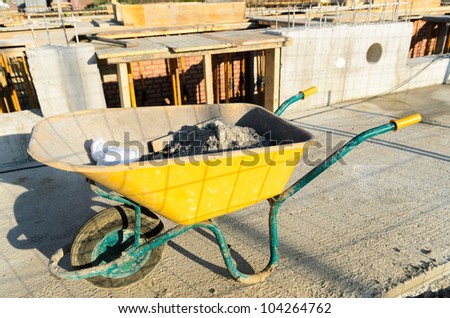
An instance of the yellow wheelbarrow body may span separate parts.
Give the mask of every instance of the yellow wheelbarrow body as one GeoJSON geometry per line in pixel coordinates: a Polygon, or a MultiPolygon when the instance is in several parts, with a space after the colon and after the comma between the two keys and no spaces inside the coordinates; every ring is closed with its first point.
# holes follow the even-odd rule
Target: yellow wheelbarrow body
{"type": "Polygon", "coordinates": [[[190,225],[232,212],[272,197],[282,192],[305,149],[312,142],[312,135],[307,132],[258,106],[247,104],[219,104],[217,105],[196,105],[94,110],[59,115],[43,120],[34,127],[29,147],[29,154],[39,161],[56,168],[76,172],[165,217],[179,224],[190,225]],[[235,124],[254,128],[259,135],[270,134],[275,146],[225,151],[216,153],[158,160],[150,160],[112,166],[101,166],[93,165],[89,156],[88,145],[90,140],[98,137],[118,143],[122,146],[139,147],[141,154],[147,153],[147,142],[171,132],[176,131],[186,125],[193,125],[216,118],[227,124],[235,124]]]}

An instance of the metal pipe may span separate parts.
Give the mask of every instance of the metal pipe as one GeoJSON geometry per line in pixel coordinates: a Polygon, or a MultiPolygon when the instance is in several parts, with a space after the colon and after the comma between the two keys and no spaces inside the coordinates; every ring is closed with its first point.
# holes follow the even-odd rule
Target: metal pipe
{"type": "Polygon", "coordinates": [[[340,13],[339,12],[339,3],[336,7],[335,17],[336,15],[335,21],[335,25],[338,25],[339,18],[338,18],[340,13]]]}
{"type": "Polygon", "coordinates": [[[295,28],[295,18],[297,6],[299,4],[295,4],[294,7],[293,11],[293,15],[292,28],[295,28]]]}
{"type": "Polygon", "coordinates": [[[320,20],[319,25],[320,29],[322,26],[323,12],[322,14],[323,10],[322,4],[320,4],[320,8],[319,15],[320,15],[319,22],[320,20]]]}
{"type": "Polygon", "coordinates": [[[385,16],[386,6],[383,6],[383,8],[382,12],[380,16],[380,22],[383,23],[384,23],[385,19],[385,16]]]}
{"type": "Polygon", "coordinates": [[[93,41],[94,40],[102,42],[114,44],[123,46],[124,47],[129,47],[130,45],[130,43],[125,41],[113,39],[96,36],[94,35],[86,34],[86,38],[89,40],[93,41]]]}
{"type": "Polygon", "coordinates": [[[290,5],[288,5],[288,22],[287,20],[288,28],[288,32],[289,32],[291,24],[290,26],[290,5]]]}
{"type": "Polygon", "coordinates": [[[72,11],[72,16],[74,28],[75,33],[76,43],[79,43],[79,38],[77,28],[75,19],[74,14],[72,11]]]}
{"type": "Polygon", "coordinates": [[[408,23],[410,21],[412,13],[413,2],[411,2],[410,6],[409,15],[407,21],[408,23]]]}
{"type": "Polygon", "coordinates": [[[30,15],[28,15],[27,18],[29,22],[30,27],[32,34],[35,44],[36,47],[39,48],[38,41],[36,37],[36,35],[34,29],[33,24],[31,20],[30,15]]]}
{"type": "Polygon", "coordinates": [[[65,38],[67,46],[69,46],[69,42],[65,26],[65,23],[63,19],[60,20],[60,21],[62,25],[65,38]]]}
{"type": "Polygon", "coordinates": [[[276,29],[278,29],[278,5],[276,8],[275,16],[276,14],[276,29]]]}
{"type": "Polygon", "coordinates": [[[46,18],[46,16],[47,15],[43,14],[44,23],[46,28],[46,31],[48,39],[49,45],[51,45],[50,33],[49,32],[48,22],[46,18]]]}
{"type": "Polygon", "coordinates": [[[369,7],[367,11],[366,18],[366,24],[369,24],[371,20],[371,14],[372,4],[372,0],[369,0],[369,7]]]}
{"type": "Polygon", "coordinates": [[[292,96],[283,102],[274,113],[275,115],[280,116],[282,115],[289,106],[296,102],[314,94],[318,91],[316,86],[313,86],[309,88],[299,92],[299,93],[293,96],[292,96]]]}
{"type": "Polygon", "coordinates": [[[310,12],[308,8],[306,11],[306,16],[305,27],[307,28],[309,27],[310,19],[310,12]]]}

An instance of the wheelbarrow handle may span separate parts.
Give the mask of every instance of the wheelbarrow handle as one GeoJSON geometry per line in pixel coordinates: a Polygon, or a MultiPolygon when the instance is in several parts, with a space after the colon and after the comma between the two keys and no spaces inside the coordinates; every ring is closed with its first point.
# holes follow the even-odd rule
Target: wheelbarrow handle
{"type": "Polygon", "coordinates": [[[293,96],[292,96],[282,103],[279,108],[275,111],[275,115],[280,116],[281,116],[288,107],[299,100],[305,99],[311,95],[315,94],[317,91],[317,86],[313,86],[309,88],[299,92],[299,93],[293,96]]]}
{"type": "Polygon", "coordinates": [[[282,203],[301,189],[327,169],[365,140],[391,131],[396,131],[401,128],[421,122],[421,114],[415,114],[410,116],[396,120],[393,120],[388,123],[365,131],[354,137],[343,146],[331,155],[320,164],[313,169],[280,194],[274,198],[277,205],[282,203]]]}
{"type": "Polygon", "coordinates": [[[394,123],[396,127],[395,127],[394,131],[396,131],[400,129],[417,123],[421,121],[422,119],[421,115],[417,113],[416,114],[406,117],[396,120],[391,120],[391,123],[394,123]]]}

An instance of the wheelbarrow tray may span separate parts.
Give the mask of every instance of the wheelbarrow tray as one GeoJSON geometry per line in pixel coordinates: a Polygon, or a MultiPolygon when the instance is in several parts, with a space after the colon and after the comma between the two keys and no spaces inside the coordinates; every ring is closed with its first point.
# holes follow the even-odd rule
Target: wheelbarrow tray
{"type": "Polygon", "coordinates": [[[190,225],[232,212],[272,197],[282,192],[305,149],[311,143],[313,135],[256,105],[237,103],[233,104],[171,106],[91,110],[59,115],[42,120],[33,129],[28,151],[33,158],[49,166],[78,173],[175,222],[184,225],[190,225]],[[269,134],[276,145],[249,149],[231,150],[207,154],[157,160],[148,160],[112,166],[98,166],[93,164],[89,152],[89,141],[98,137],[108,141],[120,142],[120,146],[129,145],[140,148],[141,155],[148,152],[147,146],[149,141],[178,130],[186,125],[195,125],[216,118],[226,123],[254,128],[259,135],[269,134]]]}

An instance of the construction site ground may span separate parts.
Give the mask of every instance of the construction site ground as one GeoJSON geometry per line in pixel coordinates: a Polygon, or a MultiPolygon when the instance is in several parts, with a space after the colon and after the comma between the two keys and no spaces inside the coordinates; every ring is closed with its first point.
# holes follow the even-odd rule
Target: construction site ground
{"type": "MultiPolygon", "coordinates": [[[[264,283],[244,287],[230,278],[212,233],[201,230],[190,231],[168,243],[163,260],[151,274],[136,284],[118,289],[100,289],[85,281],[62,281],[52,276],[47,269],[49,259],[56,250],[71,243],[80,226],[97,212],[111,204],[92,194],[83,176],[43,166],[0,173],[0,206],[2,213],[0,225],[0,297],[372,297],[416,295],[425,291],[447,289],[450,285],[449,271],[450,249],[450,85],[441,85],[413,91],[377,97],[373,99],[328,106],[312,110],[287,113],[285,117],[314,134],[319,141],[318,146],[311,148],[292,176],[292,182],[311,169],[346,140],[367,129],[416,112],[422,113],[423,122],[396,132],[383,135],[364,143],[285,203],[279,215],[280,265],[264,283]]],[[[240,270],[249,273],[260,270],[267,264],[269,248],[268,224],[268,203],[262,203],[216,219],[232,246],[231,253],[240,270]]],[[[166,229],[174,225],[165,219],[166,229]]],[[[68,269],[68,259],[61,264],[68,269]]]]}

